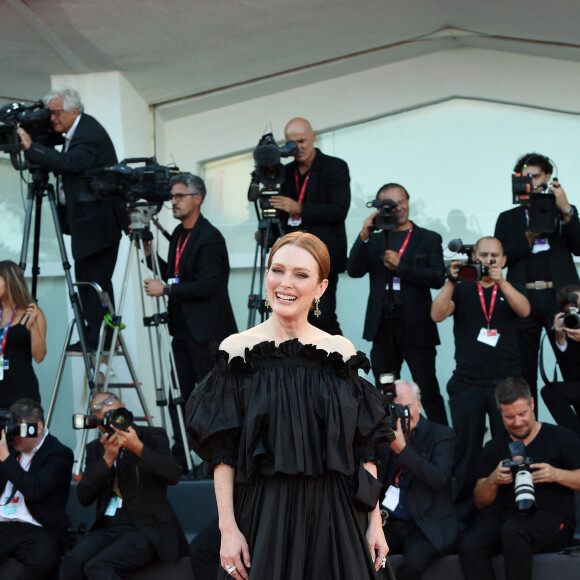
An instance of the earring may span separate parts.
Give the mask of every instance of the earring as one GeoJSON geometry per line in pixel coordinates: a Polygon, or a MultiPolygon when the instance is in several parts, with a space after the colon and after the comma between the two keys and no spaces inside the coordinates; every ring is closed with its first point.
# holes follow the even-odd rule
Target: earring
{"type": "Polygon", "coordinates": [[[319,306],[320,300],[321,299],[317,298],[315,300],[315,307],[314,314],[317,318],[320,317],[321,313],[319,306]]]}
{"type": "Polygon", "coordinates": [[[268,298],[266,298],[264,304],[265,308],[268,309],[270,308],[270,304],[268,300],[268,298]]]}

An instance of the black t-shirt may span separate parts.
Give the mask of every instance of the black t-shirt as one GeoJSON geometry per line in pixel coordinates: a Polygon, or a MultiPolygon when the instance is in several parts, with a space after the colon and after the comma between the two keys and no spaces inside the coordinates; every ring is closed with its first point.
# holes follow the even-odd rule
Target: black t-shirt
{"type": "MultiPolygon", "coordinates": [[[[520,357],[517,345],[518,317],[499,288],[489,328],[497,330],[500,337],[494,347],[477,340],[482,328],[487,328],[487,322],[482,309],[477,286],[475,283],[458,283],[454,290],[452,299],[455,304],[454,319],[455,356],[456,364],[455,375],[475,383],[487,383],[508,377],[521,375],[520,357]]],[[[493,285],[483,290],[487,314],[489,314],[493,285]]],[[[514,285],[517,290],[524,294],[526,290],[514,285]]]]}
{"type": "MultiPolygon", "coordinates": [[[[547,463],[554,467],[569,470],[580,469],[580,441],[574,433],[566,428],[543,423],[537,435],[526,448],[526,455],[536,463],[547,463]]],[[[574,491],[556,483],[535,483],[535,497],[537,509],[548,510],[562,515],[562,521],[572,529],[575,525],[575,502],[574,491]]],[[[487,478],[502,460],[509,459],[509,444],[512,440],[506,431],[499,436],[493,439],[486,444],[481,452],[477,469],[477,479],[487,478]]],[[[507,518],[515,513],[514,487],[513,483],[506,485],[500,485],[493,505],[498,508],[502,518],[507,518]]]]}

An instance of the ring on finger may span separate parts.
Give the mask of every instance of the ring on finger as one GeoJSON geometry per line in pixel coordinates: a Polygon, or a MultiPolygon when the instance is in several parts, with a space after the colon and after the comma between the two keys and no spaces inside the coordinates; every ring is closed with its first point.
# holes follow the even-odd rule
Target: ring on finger
{"type": "Polygon", "coordinates": [[[379,555],[379,556],[381,560],[381,568],[385,568],[386,566],[387,559],[386,555],[379,555]]]}

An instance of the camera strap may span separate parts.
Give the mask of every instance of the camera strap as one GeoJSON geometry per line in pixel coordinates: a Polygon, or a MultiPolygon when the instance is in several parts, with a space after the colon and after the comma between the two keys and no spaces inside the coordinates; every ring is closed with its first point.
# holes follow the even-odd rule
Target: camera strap
{"type": "Polygon", "coordinates": [[[413,226],[411,226],[398,252],[399,257],[403,257],[402,256],[406,249],[410,239],[413,230],[413,226]]]}
{"type": "Polygon", "coordinates": [[[494,284],[490,303],[489,314],[488,314],[485,302],[485,298],[484,296],[483,289],[479,281],[476,281],[481,306],[485,319],[486,317],[488,331],[490,329],[490,325],[492,316],[495,306],[497,295],[498,289],[498,285],[494,284]]]}
{"type": "MultiPolygon", "coordinates": [[[[298,196],[297,202],[301,204],[304,199],[308,183],[310,178],[311,173],[310,169],[305,175],[304,180],[300,188],[300,176],[298,170],[296,170],[294,175],[295,179],[295,185],[298,196]]],[[[289,225],[300,225],[301,221],[301,214],[294,214],[290,216],[288,221],[289,225]]]]}

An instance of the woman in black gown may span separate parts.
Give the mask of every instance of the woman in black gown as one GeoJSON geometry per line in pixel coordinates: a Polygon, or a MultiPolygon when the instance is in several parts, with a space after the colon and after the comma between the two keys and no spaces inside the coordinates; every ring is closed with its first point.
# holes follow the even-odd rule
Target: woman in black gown
{"type": "Polygon", "coordinates": [[[213,466],[221,538],[220,561],[222,569],[219,577],[267,579],[365,580],[375,578],[388,553],[377,500],[375,451],[388,443],[390,433],[378,390],[358,375],[358,368],[369,368],[367,358],[342,336],[332,336],[307,323],[308,312],[325,291],[330,262],[327,248],[317,237],[299,231],[282,237],[271,249],[266,275],[266,296],[273,313],[268,320],[242,333],[230,336],[220,345],[215,368],[195,389],[187,405],[188,429],[193,449],[213,466]],[[358,509],[354,497],[360,500],[367,490],[365,511],[358,509]]]}
{"type": "Polygon", "coordinates": [[[8,409],[17,399],[28,398],[40,402],[39,384],[32,365],[32,357],[37,362],[41,362],[46,354],[46,321],[43,313],[31,297],[20,269],[12,260],[0,261],[0,384],[0,408],[8,409]]]}

